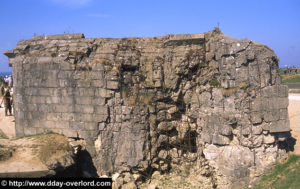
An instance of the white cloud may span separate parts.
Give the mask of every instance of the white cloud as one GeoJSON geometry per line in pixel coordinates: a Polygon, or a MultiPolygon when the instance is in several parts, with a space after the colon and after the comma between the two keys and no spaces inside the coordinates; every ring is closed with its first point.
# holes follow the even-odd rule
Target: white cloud
{"type": "Polygon", "coordinates": [[[51,0],[52,2],[56,4],[61,5],[72,8],[79,8],[84,6],[90,3],[93,0],[51,0]]]}

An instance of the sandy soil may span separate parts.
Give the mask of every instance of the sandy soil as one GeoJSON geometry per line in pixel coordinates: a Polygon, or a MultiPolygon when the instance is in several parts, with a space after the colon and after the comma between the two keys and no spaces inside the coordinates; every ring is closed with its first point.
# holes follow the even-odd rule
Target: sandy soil
{"type": "Polygon", "coordinates": [[[46,166],[36,157],[37,147],[36,143],[33,139],[27,138],[15,140],[12,138],[15,138],[15,129],[14,116],[4,116],[4,108],[0,108],[0,128],[2,131],[9,139],[0,139],[0,145],[7,146],[13,149],[15,149],[11,158],[5,161],[0,161],[0,174],[7,173],[26,172],[41,171],[48,170],[46,166]]]}
{"type": "Polygon", "coordinates": [[[38,146],[36,141],[32,138],[23,138],[25,139],[12,140],[4,139],[0,139],[0,144],[6,146],[8,146],[15,149],[11,158],[5,161],[0,161],[0,173],[10,173],[25,172],[44,171],[48,171],[47,167],[43,164],[37,156],[38,152],[38,146]]]}
{"type": "Polygon", "coordinates": [[[295,154],[300,155],[300,94],[289,94],[289,105],[288,110],[289,112],[290,126],[292,130],[292,135],[296,140],[296,144],[294,148],[295,149],[294,152],[295,154]]]}
{"type": "MultiPolygon", "coordinates": [[[[4,176],[5,177],[12,173],[29,173],[28,176],[41,176],[46,175],[49,171],[47,167],[41,160],[40,150],[43,145],[48,144],[49,141],[55,142],[55,138],[61,142],[60,135],[56,136],[42,136],[42,140],[39,136],[33,137],[28,137],[16,139],[15,134],[15,127],[14,116],[10,116],[4,117],[4,108],[0,108],[0,126],[1,131],[5,134],[8,139],[0,138],[0,148],[4,146],[5,147],[1,149],[8,148],[13,150],[12,156],[8,159],[4,161],[0,161],[0,177],[4,176]],[[35,175],[33,172],[39,172],[35,175]]],[[[53,154],[51,150],[50,152],[45,153],[46,155],[50,153],[53,154]]],[[[49,149],[55,151],[54,149],[49,147],[49,149]]],[[[60,147],[59,144],[56,146],[60,147]]]]}
{"type": "Polygon", "coordinates": [[[5,134],[8,138],[15,138],[15,129],[14,116],[5,116],[4,108],[0,108],[0,128],[5,134]]]}
{"type": "Polygon", "coordinates": [[[12,150],[12,155],[7,159],[2,159],[0,162],[0,177],[6,177],[10,175],[17,176],[15,175],[21,176],[28,173],[28,177],[39,177],[47,175],[51,172],[46,165],[46,162],[52,162],[59,161],[60,163],[64,161],[64,157],[69,154],[72,149],[69,145],[67,138],[61,135],[55,134],[46,134],[42,135],[36,135],[34,136],[15,139],[0,139],[0,148],[3,154],[8,154],[6,149],[12,150]]]}

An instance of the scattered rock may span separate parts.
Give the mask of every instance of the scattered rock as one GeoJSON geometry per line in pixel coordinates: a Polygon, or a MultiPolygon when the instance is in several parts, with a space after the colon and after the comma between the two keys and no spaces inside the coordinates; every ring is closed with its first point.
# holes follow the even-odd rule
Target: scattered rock
{"type": "Polygon", "coordinates": [[[122,185],[122,189],[137,189],[137,187],[135,183],[133,182],[129,182],[129,183],[122,185]]]}

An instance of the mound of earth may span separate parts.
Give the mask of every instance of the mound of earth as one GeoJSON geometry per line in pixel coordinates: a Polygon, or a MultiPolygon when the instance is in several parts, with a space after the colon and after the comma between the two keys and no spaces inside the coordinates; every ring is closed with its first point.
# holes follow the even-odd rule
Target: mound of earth
{"type": "Polygon", "coordinates": [[[61,135],[51,133],[47,134],[39,135],[17,139],[0,139],[0,173],[1,177],[10,176],[16,177],[25,175],[22,173],[28,173],[27,176],[32,177],[39,177],[55,175],[71,167],[75,164],[75,156],[71,146],[70,145],[67,138],[61,135]]]}

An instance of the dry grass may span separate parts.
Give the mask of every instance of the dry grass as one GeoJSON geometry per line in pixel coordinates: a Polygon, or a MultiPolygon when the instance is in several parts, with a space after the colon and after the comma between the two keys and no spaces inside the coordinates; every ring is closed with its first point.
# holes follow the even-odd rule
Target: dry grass
{"type": "Polygon", "coordinates": [[[2,131],[1,129],[0,131],[0,139],[7,139],[8,138],[2,131]]]}
{"type": "Polygon", "coordinates": [[[244,90],[246,90],[249,86],[250,85],[246,82],[241,82],[239,85],[240,88],[244,90]]]}
{"type": "Polygon", "coordinates": [[[1,145],[0,146],[0,161],[4,161],[9,159],[12,155],[15,150],[14,148],[1,145]]]}
{"type": "Polygon", "coordinates": [[[150,92],[148,93],[140,93],[138,97],[138,102],[141,104],[149,105],[150,104],[153,102],[154,95],[155,94],[150,92]]]}
{"type": "Polygon", "coordinates": [[[300,93],[300,89],[289,89],[289,93],[300,93]]]}
{"type": "Polygon", "coordinates": [[[281,75],[282,83],[300,83],[300,74],[291,74],[289,75],[281,75]]]}
{"type": "Polygon", "coordinates": [[[129,105],[148,105],[152,103],[153,102],[154,94],[155,93],[148,93],[146,94],[142,94],[132,95],[127,97],[127,101],[129,105]]]}
{"type": "Polygon", "coordinates": [[[95,65],[96,64],[102,64],[106,65],[110,64],[110,61],[107,59],[95,59],[95,61],[94,59],[90,65],[91,66],[95,65]]]}
{"type": "Polygon", "coordinates": [[[134,37],[130,37],[128,38],[127,39],[127,40],[131,40],[132,41],[133,40],[134,41],[138,39],[134,37]]]}
{"type": "Polygon", "coordinates": [[[148,105],[152,103],[153,101],[154,96],[154,92],[142,91],[137,90],[139,89],[135,89],[131,87],[124,85],[121,88],[121,95],[123,99],[126,99],[129,105],[148,105]]]}
{"type": "Polygon", "coordinates": [[[222,92],[223,96],[228,97],[235,93],[237,90],[237,88],[227,88],[229,89],[222,88],[222,92]]]}
{"type": "Polygon", "coordinates": [[[37,136],[37,138],[36,138],[41,144],[38,155],[40,159],[43,163],[48,162],[46,161],[52,157],[58,156],[67,152],[71,151],[72,149],[68,142],[67,138],[61,135],[57,134],[47,134],[45,135],[37,136]]]}

